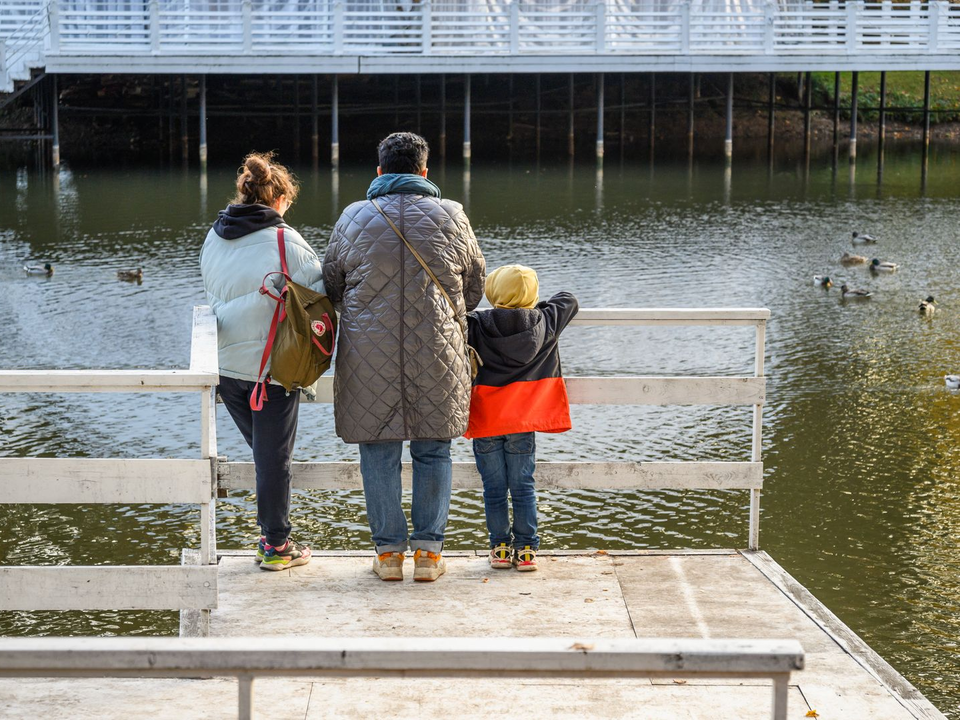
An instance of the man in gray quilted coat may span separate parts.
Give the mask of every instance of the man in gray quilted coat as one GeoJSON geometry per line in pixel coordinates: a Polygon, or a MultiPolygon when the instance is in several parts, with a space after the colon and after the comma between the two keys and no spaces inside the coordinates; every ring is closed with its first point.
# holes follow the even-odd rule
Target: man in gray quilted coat
{"type": "Polygon", "coordinates": [[[441,553],[451,494],[450,440],[466,432],[470,402],[471,376],[461,319],[479,304],[484,292],[485,262],[462,205],[441,198],[440,189],[427,179],[427,141],[412,133],[395,133],[380,142],[378,176],[367,191],[367,200],[353,203],[344,210],[333,231],[323,266],[325,290],[341,312],[335,369],[335,416],[337,433],[346,443],[358,443],[368,519],[377,553],[372,567],[382,580],[403,580],[403,560],[408,547],[414,552],[414,581],[433,581],[446,571],[441,553]],[[404,440],[409,440],[413,469],[412,535],[401,505],[401,454],[404,440]]]}

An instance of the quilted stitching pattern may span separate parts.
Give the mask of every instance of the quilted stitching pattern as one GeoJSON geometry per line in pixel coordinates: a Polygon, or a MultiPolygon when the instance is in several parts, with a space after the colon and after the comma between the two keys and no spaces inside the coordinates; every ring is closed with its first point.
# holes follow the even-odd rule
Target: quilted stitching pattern
{"type": "MultiPolygon", "coordinates": [[[[369,200],[348,205],[334,228],[323,266],[326,291],[341,312],[335,376],[335,414],[337,433],[346,443],[415,439],[449,439],[462,435],[467,426],[471,386],[470,371],[460,326],[449,305],[416,260],[369,200]]],[[[391,194],[378,199],[382,207],[440,280],[460,315],[475,308],[483,296],[485,263],[469,221],[459,203],[411,194],[391,194]]]]}

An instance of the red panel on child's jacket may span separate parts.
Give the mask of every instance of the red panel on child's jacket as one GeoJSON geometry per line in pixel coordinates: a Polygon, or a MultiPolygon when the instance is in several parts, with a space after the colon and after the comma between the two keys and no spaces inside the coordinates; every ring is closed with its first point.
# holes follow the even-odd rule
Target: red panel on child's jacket
{"type": "Polygon", "coordinates": [[[576,298],[567,292],[558,294],[530,309],[497,309],[471,313],[468,317],[470,343],[478,351],[483,363],[475,380],[472,392],[469,424],[466,434],[467,438],[488,437],[525,432],[562,432],[571,429],[568,396],[562,376],[558,347],[559,335],[576,313],[578,306],[576,298]]]}
{"type": "Polygon", "coordinates": [[[472,392],[469,423],[466,438],[489,437],[516,433],[533,432],[564,432],[572,428],[569,410],[569,404],[565,383],[562,376],[532,381],[514,382],[503,387],[475,385],[472,392]]]}

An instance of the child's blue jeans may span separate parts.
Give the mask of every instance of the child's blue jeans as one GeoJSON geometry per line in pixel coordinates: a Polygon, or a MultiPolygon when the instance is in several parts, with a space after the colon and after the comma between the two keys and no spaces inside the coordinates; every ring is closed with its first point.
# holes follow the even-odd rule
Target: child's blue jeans
{"type": "Polygon", "coordinates": [[[536,492],[534,478],[535,462],[535,432],[473,439],[476,464],[483,480],[485,513],[491,548],[503,543],[516,548],[527,546],[538,549],[536,492]],[[511,527],[508,510],[508,490],[513,508],[513,522],[511,527]]]}

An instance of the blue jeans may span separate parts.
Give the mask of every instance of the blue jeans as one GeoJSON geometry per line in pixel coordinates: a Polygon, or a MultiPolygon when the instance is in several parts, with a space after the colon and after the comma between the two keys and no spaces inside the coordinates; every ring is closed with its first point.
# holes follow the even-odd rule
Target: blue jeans
{"type": "MultiPolygon", "coordinates": [[[[359,443],[361,471],[368,519],[377,553],[394,552],[406,552],[408,545],[408,525],[401,503],[401,458],[403,443],[399,441],[376,443],[359,443]]],[[[442,549],[451,496],[452,466],[450,451],[451,440],[414,440],[409,443],[413,465],[413,492],[411,518],[414,532],[409,537],[409,549],[439,553],[442,549]]]]}
{"type": "Polygon", "coordinates": [[[535,433],[530,432],[483,438],[476,438],[473,442],[476,464],[483,482],[485,512],[491,548],[503,543],[516,548],[528,546],[538,550],[540,538],[537,534],[537,511],[534,475],[535,465],[535,433]],[[508,489],[513,508],[513,525],[509,520],[507,495],[508,489]]]}

